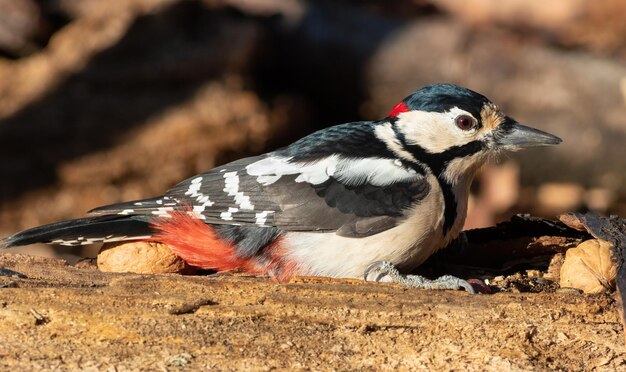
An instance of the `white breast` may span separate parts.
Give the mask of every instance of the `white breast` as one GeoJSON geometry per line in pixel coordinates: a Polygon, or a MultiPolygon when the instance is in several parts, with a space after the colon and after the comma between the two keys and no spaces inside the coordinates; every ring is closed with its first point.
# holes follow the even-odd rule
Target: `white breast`
{"type": "MultiPolygon", "coordinates": [[[[445,239],[442,233],[443,223],[444,199],[435,176],[429,175],[428,178],[431,188],[427,196],[416,205],[406,220],[398,226],[375,235],[364,238],[354,238],[342,237],[332,233],[291,232],[286,234],[283,242],[289,253],[287,258],[292,260],[298,264],[298,274],[307,275],[352,278],[362,278],[367,267],[377,261],[389,261],[402,270],[410,270],[418,266],[444,244],[445,239]]],[[[446,235],[451,236],[453,231],[446,235]]]]}

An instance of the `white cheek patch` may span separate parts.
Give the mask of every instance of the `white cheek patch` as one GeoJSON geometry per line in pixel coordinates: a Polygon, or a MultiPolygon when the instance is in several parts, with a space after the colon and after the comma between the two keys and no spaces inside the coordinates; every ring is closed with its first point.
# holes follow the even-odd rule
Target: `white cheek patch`
{"type": "Polygon", "coordinates": [[[431,153],[440,153],[454,146],[461,146],[477,139],[475,130],[464,131],[457,127],[455,123],[456,116],[465,115],[474,116],[469,113],[457,107],[455,107],[443,113],[435,112],[410,111],[398,115],[398,119],[395,124],[400,130],[404,134],[407,144],[417,145],[431,153]]]}
{"type": "Polygon", "coordinates": [[[288,162],[291,158],[269,157],[251,164],[246,167],[248,174],[258,177],[256,181],[266,186],[271,185],[285,175],[297,175],[295,182],[305,182],[315,185],[323,183],[332,177],[343,183],[352,185],[368,183],[375,186],[384,186],[399,182],[413,181],[421,176],[412,169],[407,168],[392,159],[371,158],[355,159],[345,158],[337,155],[333,155],[315,162],[309,163],[288,162]]]}

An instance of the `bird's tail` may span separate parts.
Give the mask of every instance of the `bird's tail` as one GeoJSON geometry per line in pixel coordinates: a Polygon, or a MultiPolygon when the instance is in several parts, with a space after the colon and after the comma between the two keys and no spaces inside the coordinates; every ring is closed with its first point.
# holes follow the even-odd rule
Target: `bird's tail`
{"type": "Polygon", "coordinates": [[[104,242],[144,239],[150,238],[154,233],[149,223],[149,216],[141,215],[105,215],[76,219],[49,224],[25,230],[0,240],[0,248],[8,248],[37,243],[43,243],[76,246],[104,242]]]}

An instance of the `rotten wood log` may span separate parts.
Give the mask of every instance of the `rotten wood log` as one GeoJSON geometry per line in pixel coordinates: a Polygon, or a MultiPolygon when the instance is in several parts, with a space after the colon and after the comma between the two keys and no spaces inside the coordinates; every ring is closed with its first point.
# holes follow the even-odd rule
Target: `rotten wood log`
{"type": "Polygon", "coordinates": [[[435,275],[449,274],[461,276],[468,276],[480,271],[494,275],[499,275],[514,271],[515,267],[524,266],[535,267],[547,270],[553,257],[557,254],[564,253],[567,249],[575,247],[583,241],[591,238],[588,232],[574,229],[560,221],[554,221],[527,215],[515,215],[508,221],[500,223],[493,227],[474,229],[466,231],[456,240],[429,259],[420,270],[421,273],[435,275]]]}
{"type": "Polygon", "coordinates": [[[195,370],[326,369],[339,365],[351,370],[374,369],[385,366],[402,370],[586,370],[590,369],[623,370],[626,363],[626,352],[620,343],[619,322],[612,299],[606,296],[582,296],[565,293],[518,294],[506,292],[496,296],[469,295],[461,291],[425,291],[392,284],[322,278],[295,278],[288,284],[276,283],[267,278],[226,275],[213,276],[149,275],[102,273],[93,264],[74,268],[61,260],[4,253],[0,255],[0,265],[28,277],[0,277],[0,283],[12,284],[0,290],[0,340],[2,354],[0,370],[195,370]]]}
{"type": "Polygon", "coordinates": [[[585,230],[595,238],[612,243],[612,258],[617,266],[617,271],[615,299],[617,301],[619,316],[625,331],[624,335],[626,340],[626,311],[624,307],[626,303],[626,269],[624,264],[626,244],[626,220],[618,216],[614,216],[606,217],[591,213],[584,214],[578,213],[570,213],[562,216],[560,219],[573,227],[579,228],[584,227],[585,230]]]}

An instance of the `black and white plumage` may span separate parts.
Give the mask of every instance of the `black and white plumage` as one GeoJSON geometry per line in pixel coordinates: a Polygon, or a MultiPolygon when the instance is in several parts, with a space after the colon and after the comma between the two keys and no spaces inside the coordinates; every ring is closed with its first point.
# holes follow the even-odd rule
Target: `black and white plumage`
{"type": "MultiPolygon", "coordinates": [[[[24,231],[0,241],[0,246],[9,247],[36,242],[77,245],[102,241],[131,240],[159,240],[169,244],[176,253],[193,264],[218,270],[239,268],[258,273],[269,273],[283,277],[295,274],[337,277],[361,277],[373,267],[394,280],[400,275],[387,269],[412,270],[458,235],[465,219],[470,184],[477,169],[492,155],[504,150],[517,150],[525,147],[557,144],[561,140],[547,133],[522,126],[504,114],[484,96],[470,90],[449,84],[437,84],[417,90],[395,107],[387,118],[381,120],[346,123],[316,132],[284,148],[262,155],[238,160],[185,180],[159,197],[106,206],[92,210],[87,218],[39,227],[24,231]]],[[[429,286],[440,288],[466,286],[463,281],[441,281],[429,286]]],[[[421,278],[413,281],[417,286],[428,287],[421,278]]]]}

